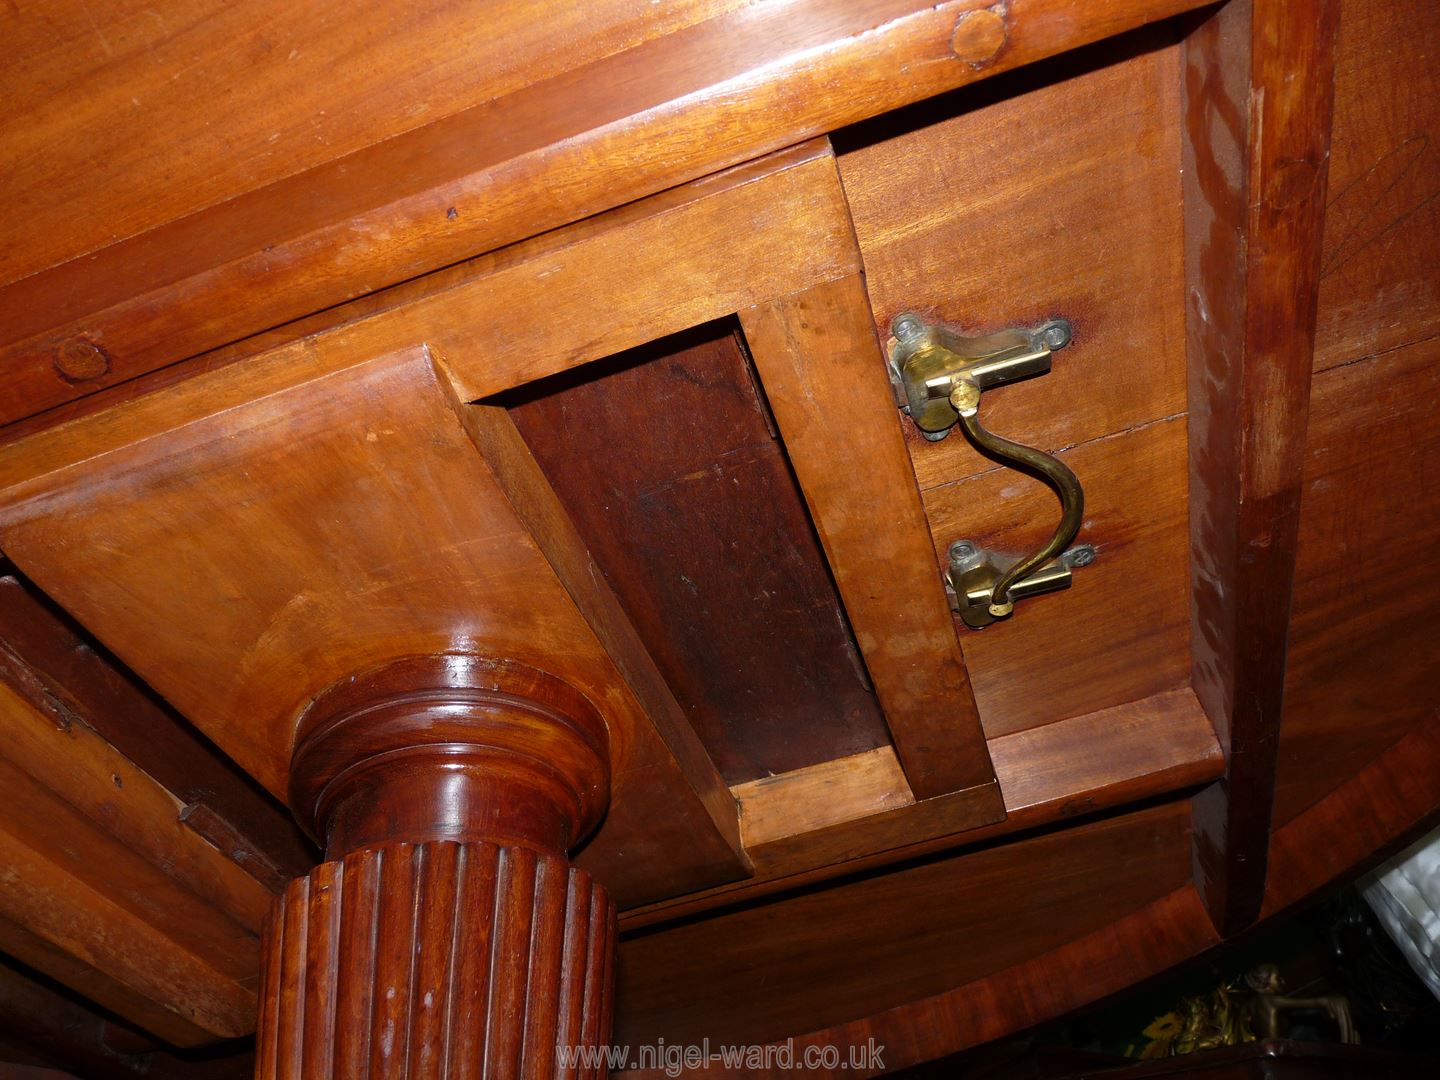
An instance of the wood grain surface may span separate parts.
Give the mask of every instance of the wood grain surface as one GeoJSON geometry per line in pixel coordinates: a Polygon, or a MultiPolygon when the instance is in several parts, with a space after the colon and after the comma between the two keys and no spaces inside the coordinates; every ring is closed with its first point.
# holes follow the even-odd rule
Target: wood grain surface
{"type": "MultiPolygon", "coordinates": [[[[1062,451],[1058,456],[1076,472],[1085,488],[1086,510],[1077,541],[1096,546],[1096,562],[1075,571],[1069,589],[1018,604],[1014,617],[974,633],[958,623],[986,733],[993,737],[1133,701],[1187,684],[1190,674],[1187,606],[1186,423],[1183,417],[1163,419],[1062,451]]],[[[1039,548],[1053,531],[1061,513],[1058,499],[1051,487],[1016,470],[991,464],[987,470],[924,492],[937,560],[947,561],[947,545],[960,538],[1014,557],[1039,548]]],[[[1033,383],[987,392],[998,401],[1027,394],[1033,383]]]]}
{"type": "Polygon", "coordinates": [[[1311,376],[1334,81],[1334,38],[1339,4],[1331,0],[1287,4],[1246,0],[1228,5],[1197,27],[1185,41],[1184,172],[1189,427],[1193,684],[1227,754],[1226,780],[1196,799],[1196,883],[1223,934],[1234,933],[1256,917],[1264,890],[1266,842],[1270,830],[1311,376]]]}
{"type": "Polygon", "coordinates": [[[880,750],[734,789],[744,816],[752,810],[760,812],[765,840],[748,848],[755,867],[752,878],[622,913],[623,927],[643,927],[930,854],[981,845],[1051,823],[1072,821],[1117,806],[1192,790],[1223,775],[1224,761],[1210,724],[1189,687],[989,740],[989,748],[1006,802],[1006,820],[975,828],[963,798],[944,796],[916,802],[895,791],[895,767],[880,750]],[[832,786],[843,778],[847,784],[842,792],[832,786]],[[858,770],[859,784],[849,783],[858,770]]]}
{"type": "Polygon", "coordinates": [[[1433,5],[1411,2],[1378,7],[1343,3],[1337,45],[1335,113],[1313,389],[1296,571],[1296,589],[1277,781],[1276,821],[1286,822],[1344,783],[1353,772],[1409,732],[1435,726],[1440,607],[1434,575],[1415,570],[1414,555],[1434,545],[1438,511],[1426,479],[1437,466],[1433,413],[1440,391],[1436,267],[1440,265],[1440,210],[1433,168],[1425,167],[1440,137],[1440,95],[1432,92],[1436,71],[1415,59],[1440,28],[1433,5]]]}
{"type": "MultiPolygon", "coordinates": [[[[529,65],[545,48],[530,25],[504,28],[492,46],[500,56],[512,34],[518,51],[501,65],[524,76],[523,84],[464,109],[466,95],[505,90],[505,78],[476,77],[447,104],[450,114],[413,128],[389,106],[388,138],[305,166],[302,155],[264,187],[247,189],[243,183],[195,200],[188,217],[177,207],[119,229],[128,238],[94,251],[106,233],[85,227],[73,244],[45,245],[0,294],[0,364],[10,420],[420,274],[545,231],[942,91],[1196,6],[1195,0],[1107,0],[1078,12],[1064,0],[1014,0],[999,9],[1004,31],[987,57],[953,44],[958,17],[987,6],[983,0],[954,0],[930,7],[905,0],[806,1],[760,4],[725,13],[720,5],[688,4],[636,40],[612,7],[598,14],[600,46],[570,51],[576,63],[529,65]],[[168,317],[177,305],[187,310],[184,321],[168,317]],[[706,11],[716,17],[684,25],[706,11]]],[[[90,218],[105,219],[113,198],[134,217],[134,179],[93,190],[88,169],[69,188],[46,175],[68,152],[37,154],[33,171],[15,177],[33,219],[68,212],[78,189],[90,218]]],[[[207,52],[205,38],[137,70],[165,86],[159,100],[164,110],[190,110],[195,94],[181,79],[207,52]]],[[[384,98],[391,91],[385,80],[432,51],[434,26],[419,27],[419,57],[380,49],[369,86],[384,98]]],[[[329,81],[309,84],[282,113],[305,129],[329,101],[329,81]]],[[[277,125],[247,120],[242,151],[225,144],[224,158],[262,153],[277,125]]],[[[13,138],[42,144],[81,133],[26,118],[13,138]]],[[[70,79],[73,67],[65,53],[45,51],[30,81],[70,79]]],[[[127,113],[140,97],[133,82],[110,82],[99,99],[127,113]]],[[[155,21],[142,11],[130,21],[123,49],[146,50],[155,21]]],[[[64,9],[63,24],[93,49],[81,4],[64,9]]],[[[263,95],[299,73],[268,68],[256,84],[263,95]]],[[[220,148],[211,143],[184,172],[204,174],[220,148]]],[[[205,29],[227,54],[233,54],[235,31],[205,29]]],[[[14,20],[32,40],[43,24],[20,17],[14,20]]],[[[376,27],[361,14],[351,24],[362,38],[376,27]]],[[[104,109],[79,131],[113,121],[104,109]]],[[[143,158],[156,144],[147,137],[137,147],[143,158]]],[[[207,11],[191,0],[180,11],[207,11]]],[[[145,9],[164,23],[163,7],[145,9]]]]}
{"type": "Polygon", "coordinates": [[[819,282],[856,273],[860,261],[848,228],[836,228],[848,214],[827,142],[812,140],[551,233],[364,297],[88,397],[0,432],[2,443],[237,363],[271,353],[291,367],[300,359],[278,351],[312,337],[307,351],[329,358],[327,342],[345,341],[334,362],[343,365],[357,346],[379,354],[425,342],[449,364],[466,400],[487,396],[674,333],[819,282]]]}
{"type": "Polygon", "coordinates": [[[25,668],[0,652],[0,727],[6,735],[0,770],[6,809],[0,820],[0,859],[4,866],[0,905],[0,948],[61,981],[74,984],[108,1008],[174,1044],[190,1046],[250,1032],[254,1022],[259,929],[271,899],[270,889],[181,823],[182,802],[125,759],[80,719],[50,698],[25,668]]]}
{"type": "MultiPolygon", "coordinates": [[[[923,1062],[1021,1030],[1148,979],[1219,944],[1210,916],[1192,882],[1114,917],[1106,925],[986,976],[923,999],[793,1038],[797,1056],[808,1047],[838,1047],[842,1055],[870,1040],[885,1047],[885,1068],[893,1069],[923,1062]]],[[[1330,884],[1364,869],[1401,842],[1433,824],[1440,797],[1440,734],[1431,726],[1407,736],[1353,776],[1321,802],[1277,830],[1272,841],[1264,915],[1275,915],[1330,884]]],[[[759,1069],[744,1075],[779,1080],[784,1069],[759,1069]]],[[[631,1069],[620,1076],[658,1080],[659,1073],[631,1069]]],[[[838,1068],[819,1075],[852,1076],[863,1073],[838,1068]]]]}
{"type": "MultiPolygon", "coordinates": [[[[1055,356],[1051,373],[984,396],[985,423],[1004,436],[1049,449],[1066,447],[1184,412],[1185,377],[1178,112],[1179,52],[1172,26],[1165,25],[1113,39],[859,125],[833,136],[866,270],[866,284],[881,328],[907,309],[972,334],[1065,317],[1074,327],[1073,344],[1055,356]]],[[[906,436],[922,491],[994,467],[961,436],[928,443],[907,423],[906,436]]]]}
{"type": "Polygon", "coordinates": [[[1315,361],[1317,371],[1434,337],[1440,330],[1440,197],[1440,74],[1433,62],[1433,44],[1440,33],[1440,9],[1425,0],[1402,0],[1381,6],[1348,1],[1341,4],[1337,42],[1336,93],[1321,273],[1315,361]]]}
{"type": "Polygon", "coordinates": [[[1434,423],[1435,402],[1440,401],[1440,338],[1427,341],[1317,374],[1313,390],[1296,572],[1296,592],[1280,739],[1275,815],[1286,822],[1335,788],[1394,741],[1440,720],[1440,579],[1416,564],[1416,553],[1440,544],[1440,494],[1425,479],[1440,467],[1440,434],[1434,423]]]}
{"type": "Polygon", "coordinates": [[[1180,887],[1189,876],[1188,805],[1183,802],[948,858],[924,859],[885,874],[865,875],[828,889],[805,890],[696,921],[658,928],[622,938],[615,1040],[624,1045],[665,1042],[755,1043],[859,1018],[978,979],[1083,936],[1180,887]],[[1106,866],[1105,888],[1096,888],[1095,867],[1106,866]]]}
{"type": "Polygon", "coordinates": [[[65,442],[83,461],[8,491],[2,532],[5,552],[273,793],[283,793],[296,717],[313,694],[344,676],[396,656],[445,651],[465,642],[478,653],[519,660],[569,679],[595,702],[610,723],[617,798],[601,833],[583,855],[625,904],[724,880],[743,866],[526,530],[461,422],[450,386],[422,347],[372,360],[360,352],[350,367],[316,379],[302,369],[229,367],[172,393],[103,415],[86,432],[119,448],[91,459],[75,438],[65,442]],[[272,378],[269,393],[254,397],[260,378],[272,378]]]}
{"type": "Polygon", "coordinates": [[[318,854],[281,804],[270,798],[245,774],[34,586],[13,574],[0,575],[0,651],[6,654],[12,670],[26,668],[36,690],[79,718],[124,758],[137,766],[182,802],[181,820],[274,890],[312,866],[318,854]]]}

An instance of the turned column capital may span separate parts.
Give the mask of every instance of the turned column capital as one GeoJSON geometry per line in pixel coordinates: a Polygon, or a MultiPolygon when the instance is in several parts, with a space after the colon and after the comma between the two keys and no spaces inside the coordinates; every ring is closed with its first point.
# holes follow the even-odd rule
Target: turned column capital
{"type": "Polygon", "coordinates": [[[326,847],[328,858],[393,842],[485,841],[563,854],[595,826],[604,812],[609,796],[608,734],[603,719],[581,692],[558,678],[518,662],[455,652],[400,658],[359,672],[320,692],[300,717],[291,769],[290,805],[301,825],[326,847]]]}

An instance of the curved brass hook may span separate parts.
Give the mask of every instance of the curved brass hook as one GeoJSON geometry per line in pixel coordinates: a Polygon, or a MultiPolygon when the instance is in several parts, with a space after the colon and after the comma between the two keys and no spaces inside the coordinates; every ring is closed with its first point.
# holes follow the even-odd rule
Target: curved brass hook
{"type": "Polygon", "coordinates": [[[898,404],[927,440],[938,441],[957,423],[976,446],[1003,461],[1041,475],[1058,491],[1062,501],[1062,518],[1052,537],[1037,551],[1011,564],[1009,559],[960,539],[949,546],[950,564],[944,577],[953,608],[967,625],[978,630],[1011,613],[1016,599],[1069,587],[1072,567],[1089,565],[1095,554],[1089,544],[1064,552],[1079,530],[1084,512],[1083,492],[1077,476],[1059,460],[1037,449],[997,436],[982,425],[977,416],[982,390],[1050,371],[1052,354],[1071,343],[1071,324],[1059,317],[1032,328],[1013,327],[980,337],[965,337],[910,312],[902,312],[891,323],[893,342],[889,348],[890,370],[898,404]]]}
{"type": "Polygon", "coordinates": [[[1061,497],[1062,516],[1055,532],[1041,548],[1013,564],[997,580],[991,593],[990,614],[997,617],[1009,615],[1013,609],[1013,602],[1008,595],[1011,586],[1062,553],[1078,533],[1084,514],[1084,494],[1079,479],[1071,469],[1058,459],[1039,450],[998,436],[984,427],[977,416],[981,390],[971,379],[957,379],[949,400],[959,415],[959,423],[970,439],[978,446],[1000,458],[1029,468],[1040,473],[1050,481],[1061,497]]]}

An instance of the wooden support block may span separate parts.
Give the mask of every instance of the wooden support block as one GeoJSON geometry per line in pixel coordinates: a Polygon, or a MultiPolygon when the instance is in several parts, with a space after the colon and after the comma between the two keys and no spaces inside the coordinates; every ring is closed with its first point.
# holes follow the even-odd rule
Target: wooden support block
{"type": "Polygon", "coordinates": [[[684,773],[516,511],[465,427],[452,384],[422,345],[377,356],[342,334],[316,349],[305,342],[221,370],[8,447],[11,485],[0,497],[0,543],[14,562],[268,789],[284,795],[296,717],[323,685],[385,659],[468,647],[567,676],[612,719],[616,801],[599,834],[576,858],[606,882],[618,904],[634,904],[740,876],[746,864],[733,845],[735,808],[714,768],[691,755],[684,773]],[[295,353],[313,363],[285,364],[295,353]]]}

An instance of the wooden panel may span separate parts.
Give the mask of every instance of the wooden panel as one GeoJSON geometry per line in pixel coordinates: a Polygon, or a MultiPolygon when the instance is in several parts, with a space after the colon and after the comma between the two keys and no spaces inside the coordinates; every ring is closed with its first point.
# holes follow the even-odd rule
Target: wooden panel
{"type": "MultiPolygon", "coordinates": [[[[1019,605],[1014,617],[974,633],[959,625],[986,734],[993,737],[1139,699],[1186,684],[1190,674],[1187,606],[1186,423],[1175,417],[1077,446],[1059,455],[1079,475],[1086,493],[1086,512],[1079,539],[1096,546],[1097,560],[1075,572],[1070,589],[1019,605]]],[[[984,547],[1017,555],[1038,548],[1052,533],[1059,514],[1058,500],[1051,487],[1011,469],[991,467],[987,472],[924,492],[938,559],[953,540],[967,538],[984,547]]],[[[994,396],[1025,394],[1027,386],[994,392],[994,396]]]]}
{"type": "Polygon", "coordinates": [[[947,796],[907,803],[894,789],[894,766],[883,750],[737,788],[743,815],[756,808],[774,825],[770,837],[748,848],[755,865],[753,878],[628,912],[621,925],[635,928],[940,851],[980,844],[997,837],[1202,785],[1223,774],[1223,759],[1212,729],[1189,688],[990,740],[989,746],[1008,811],[1005,821],[971,829],[964,803],[947,796]],[[843,792],[830,788],[839,776],[848,781],[843,792]],[[815,826],[806,832],[795,828],[801,822],[815,826]]]}
{"type": "MultiPolygon", "coordinates": [[[[958,16],[986,6],[983,0],[956,0],[931,6],[908,0],[757,4],[541,79],[508,94],[247,193],[227,187],[223,203],[122,242],[14,283],[0,293],[0,368],[12,419],[356,296],[619,205],[958,85],[1196,6],[1195,0],[1108,0],[1077,15],[1068,0],[1016,0],[995,9],[1003,23],[983,52],[952,44],[958,16]]],[[[80,184],[53,192],[58,206],[84,205],[104,218],[105,201],[87,202],[88,172],[80,184]]],[[[233,34],[221,30],[206,47],[234,51],[233,34]]],[[[185,95],[178,107],[192,110],[194,96],[185,95]]]]}
{"type": "Polygon", "coordinates": [[[625,1044],[700,1042],[763,1042],[864,1016],[974,980],[1071,941],[1179,887],[1189,875],[1188,806],[1179,803],[1016,843],[920,864],[622,939],[615,1041],[625,1044]],[[1105,889],[1095,888],[1095,867],[1107,866],[1105,889]]]}
{"type": "Polygon", "coordinates": [[[116,752],[78,718],[61,710],[8,664],[0,674],[0,729],[5,733],[0,782],[6,792],[6,813],[0,821],[0,920],[26,929],[20,933],[0,933],[6,947],[61,980],[72,974],[70,965],[51,963],[56,953],[70,955],[86,990],[93,984],[84,971],[94,971],[105,988],[124,987],[104,994],[110,1007],[172,1042],[187,1045],[249,1033],[254,1023],[258,931],[272,897],[268,889],[180,823],[181,802],[116,752]]]}
{"type": "Polygon", "coordinates": [[[43,6],[15,5],[0,15],[0,33],[11,59],[0,79],[0,142],[13,166],[5,175],[6,205],[14,211],[0,227],[0,280],[15,280],[415,128],[514,91],[538,78],[574,68],[740,6],[741,0],[686,0],[646,11],[622,0],[600,0],[581,8],[564,2],[396,8],[382,0],[358,0],[343,11],[264,0],[118,0],[100,6],[67,0],[48,0],[43,6]],[[74,213],[78,198],[85,201],[86,213],[74,213]]]}
{"type": "MultiPolygon", "coordinates": [[[[915,1065],[1022,1030],[1120,990],[1194,956],[1216,941],[1196,891],[1188,884],[1058,948],[963,986],[856,1020],[794,1038],[793,1051],[798,1061],[812,1047],[840,1047],[843,1062],[849,1047],[883,1046],[886,1070],[915,1065]]],[[[661,1080],[662,1071],[632,1069],[612,1074],[625,1080],[661,1080]]],[[[750,1080],[781,1080],[788,1070],[763,1068],[742,1072],[750,1080]]],[[[691,1073],[695,1076],[735,1077],[714,1065],[691,1073]]],[[[816,1072],[820,1075],[859,1077],[876,1074],[859,1070],[816,1072]]]]}
{"type": "Polygon", "coordinates": [[[1185,43],[1185,230],[1190,431],[1193,683],[1227,753],[1227,779],[1196,799],[1196,884],[1222,933],[1234,932],[1255,918],[1263,894],[1296,543],[1316,308],[1333,86],[1333,44],[1337,1],[1233,0],[1192,33],[1185,43]]]}
{"type": "Polygon", "coordinates": [[[1048,807],[1059,816],[1073,816],[1201,783],[1224,762],[1217,742],[1192,692],[1187,687],[1041,728],[1029,729],[991,741],[992,753],[1011,814],[1048,807]]]}
{"type": "Polygon", "coordinates": [[[890,740],[788,462],[729,321],[628,353],[569,376],[532,384],[515,400],[510,413],[532,451],[723,776],[731,785],[887,745],[890,740]]]}
{"type": "Polygon", "coordinates": [[[1336,103],[1313,388],[1275,813],[1278,822],[1289,820],[1345,781],[1355,770],[1404,733],[1433,722],[1440,647],[1440,581],[1417,568],[1417,553],[1435,550],[1440,513],[1426,480],[1440,464],[1432,409],[1440,393],[1440,301],[1440,204],[1434,163],[1440,126],[1440,75],[1419,57],[1440,30],[1440,8],[1410,1],[1378,6],[1343,3],[1337,47],[1336,103]]]}
{"type": "Polygon", "coordinates": [[[1371,869],[1404,845],[1435,827],[1440,818],[1440,727],[1431,722],[1410,733],[1353,775],[1325,798],[1276,830],[1271,843],[1272,874],[1267,883],[1263,914],[1270,917],[1300,903],[1322,889],[1371,869]]]}
{"type": "Polygon", "coordinates": [[[207,398],[194,380],[172,392],[73,425],[61,438],[76,464],[49,472],[45,435],[30,458],[24,442],[12,448],[34,477],[4,493],[0,541],[15,562],[272,792],[283,794],[296,716],[314,694],[339,678],[389,658],[462,646],[559,673],[588,696],[611,721],[616,798],[600,834],[581,858],[624,904],[652,899],[734,877],[743,867],[515,513],[455,412],[454,396],[422,347],[374,360],[352,353],[351,366],[317,378],[310,371],[241,364],[207,377],[215,392],[207,398]]]}
{"type": "Polygon", "coordinates": [[[1314,384],[1299,543],[1275,813],[1278,821],[1287,821],[1343,782],[1358,768],[1411,729],[1435,723],[1440,679],[1440,576],[1425,569],[1429,553],[1440,549],[1440,492],[1425,480],[1440,473],[1440,432],[1435,423],[1435,403],[1440,400],[1440,339],[1434,339],[1316,375],[1314,384]]]}
{"type": "Polygon", "coordinates": [[[830,564],[912,790],[919,799],[978,786],[976,825],[999,817],[999,792],[982,790],[994,780],[963,659],[951,624],[943,587],[929,560],[924,513],[900,433],[899,421],[861,280],[854,276],[740,313],[745,336],[830,564]]]}
{"type": "Polygon", "coordinates": [[[0,651],[32,673],[41,692],[62,703],[65,710],[79,716],[107,742],[183,802],[180,818],[274,890],[313,865],[317,853],[282,806],[265,795],[252,780],[193,730],[191,726],[30,585],[11,574],[0,577],[0,651]]]}
{"type": "Polygon", "coordinates": [[[820,140],[781,152],[530,241],[353,302],[79,402],[66,409],[5,430],[4,439],[46,427],[268,352],[287,369],[307,361],[331,368],[349,363],[357,348],[379,355],[424,341],[447,362],[466,399],[483,397],[729,314],[735,310],[858,270],[859,258],[848,230],[835,227],[848,215],[827,142],[820,140]],[[304,356],[280,354],[280,346],[302,342],[304,356]]]}
{"type": "MultiPolygon", "coordinates": [[[[1179,188],[1179,54],[1170,28],[1154,28],[1082,50],[837,134],[838,159],[865,264],[867,286],[881,327],[907,309],[975,333],[1066,317],[1074,324],[1074,345],[1056,355],[1053,372],[1014,389],[985,394],[986,425],[1008,437],[1046,448],[1072,445],[1184,411],[1183,293],[1179,188]]],[[[905,432],[922,490],[993,467],[958,432],[938,443],[927,443],[909,423],[905,432]]]]}
{"type": "Polygon", "coordinates": [[[1341,4],[1336,66],[1336,93],[1315,358],[1316,371],[1440,334],[1440,171],[1440,70],[1433,61],[1434,43],[1440,39],[1440,8],[1429,0],[1404,0],[1378,5],[1351,1],[1341,4]]]}

